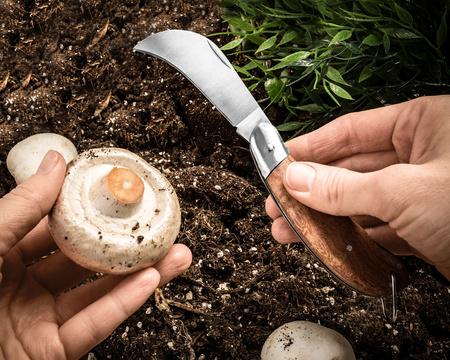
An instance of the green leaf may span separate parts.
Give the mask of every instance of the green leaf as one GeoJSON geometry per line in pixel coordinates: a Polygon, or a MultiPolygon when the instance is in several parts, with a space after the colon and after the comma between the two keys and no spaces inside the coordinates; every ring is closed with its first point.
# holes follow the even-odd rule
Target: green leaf
{"type": "Polygon", "coordinates": [[[410,25],[413,23],[413,18],[411,14],[405,9],[400,6],[396,3],[395,4],[395,8],[397,15],[402,22],[407,24],[410,25]]]}
{"type": "Polygon", "coordinates": [[[348,42],[344,42],[341,44],[353,54],[360,55],[364,53],[359,49],[360,48],[353,43],[349,42],[348,42]]]}
{"type": "Polygon", "coordinates": [[[346,90],[339,86],[331,82],[328,82],[328,84],[332,92],[336,95],[342,98],[350,100],[354,100],[352,97],[346,90]]]}
{"type": "Polygon", "coordinates": [[[248,89],[250,92],[254,91],[254,90],[259,84],[260,83],[255,83],[251,85],[248,87],[248,89]]]}
{"type": "Polygon", "coordinates": [[[306,28],[305,35],[305,40],[306,44],[308,44],[312,43],[312,37],[310,31],[307,29],[306,28]]]}
{"type": "Polygon", "coordinates": [[[329,45],[330,46],[336,43],[344,41],[348,39],[352,36],[352,30],[341,30],[334,36],[329,45]]]}
{"type": "Polygon", "coordinates": [[[279,46],[283,45],[290,42],[298,36],[298,34],[297,32],[292,30],[285,33],[282,38],[278,45],[279,46]]]}
{"type": "Polygon", "coordinates": [[[303,60],[309,57],[312,53],[308,51],[299,51],[285,57],[281,59],[280,60],[280,61],[294,63],[300,60],[303,60]]]}
{"type": "Polygon", "coordinates": [[[409,30],[401,28],[380,28],[381,32],[382,31],[389,36],[395,38],[405,40],[412,39],[416,39],[420,38],[420,36],[409,30]]]}
{"type": "Polygon", "coordinates": [[[338,83],[349,86],[349,85],[343,78],[341,74],[338,70],[331,66],[328,66],[325,76],[331,80],[338,83]]]}
{"type": "Polygon", "coordinates": [[[437,32],[436,39],[437,46],[440,47],[444,44],[447,37],[447,25],[446,20],[447,10],[446,10],[443,15],[437,32]]]}
{"type": "Polygon", "coordinates": [[[359,2],[364,9],[368,12],[373,15],[379,16],[381,15],[381,11],[377,4],[372,1],[364,0],[359,0],[359,2]]]}
{"type": "Polygon", "coordinates": [[[318,90],[306,87],[304,87],[305,92],[309,99],[315,103],[317,105],[322,107],[326,107],[325,106],[320,95],[320,91],[318,91],[318,90]]]}
{"type": "Polygon", "coordinates": [[[330,90],[327,85],[330,83],[324,80],[326,79],[323,79],[323,87],[326,92],[335,103],[339,106],[341,106],[341,104],[339,102],[330,90]]]}
{"type": "Polygon", "coordinates": [[[319,59],[324,59],[330,56],[333,52],[331,49],[326,49],[325,51],[320,54],[317,58],[317,59],[321,60],[319,59]]]}
{"type": "Polygon", "coordinates": [[[276,127],[278,131],[292,131],[296,130],[302,126],[302,123],[297,121],[293,122],[289,122],[279,125],[276,127]]]}
{"type": "Polygon", "coordinates": [[[271,100],[271,101],[275,103],[279,101],[282,95],[285,85],[284,81],[283,81],[278,78],[269,78],[264,84],[266,90],[271,100]]]}
{"type": "Polygon", "coordinates": [[[362,70],[359,76],[358,82],[360,83],[369,78],[373,75],[373,71],[372,71],[370,66],[365,66],[362,70]]]}
{"type": "MultiPolygon", "coordinates": [[[[263,63],[263,61],[257,59],[251,58],[249,56],[249,59],[255,66],[256,67],[260,69],[265,73],[267,73],[268,69],[263,63]]],[[[246,66],[244,67],[247,69],[249,69],[246,66]]]]}
{"type": "Polygon", "coordinates": [[[273,28],[279,28],[280,24],[280,23],[275,21],[273,22],[265,22],[257,27],[256,30],[261,30],[273,28]]]}
{"type": "Polygon", "coordinates": [[[309,104],[295,107],[296,110],[312,113],[321,113],[325,111],[324,107],[313,103],[314,104],[309,104]]]}
{"type": "Polygon", "coordinates": [[[332,18],[333,14],[332,9],[322,4],[326,3],[325,2],[319,1],[317,1],[317,8],[324,17],[325,18],[332,18]]]}
{"type": "Polygon", "coordinates": [[[232,65],[233,67],[236,71],[241,73],[247,76],[252,77],[253,77],[247,70],[241,67],[236,65],[232,65]]]}
{"type": "Polygon", "coordinates": [[[264,37],[258,35],[252,34],[247,34],[246,36],[245,34],[245,39],[250,41],[255,44],[259,46],[260,45],[266,40],[264,37]]]}
{"type": "Polygon", "coordinates": [[[254,62],[251,61],[242,67],[244,68],[242,69],[247,70],[252,70],[258,67],[254,62]]]}
{"type": "Polygon", "coordinates": [[[272,48],[275,44],[277,39],[277,35],[274,35],[266,40],[260,45],[256,51],[256,53],[265,51],[266,50],[272,48]]]}
{"type": "Polygon", "coordinates": [[[364,44],[371,46],[379,46],[382,42],[375,34],[371,34],[364,38],[363,43],[364,44]]]}
{"type": "Polygon", "coordinates": [[[388,54],[388,53],[390,49],[390,41],[389,37],[385,32],[383,35],[383,46],[386,54],[388,54]]]}
{"type": "Polygon", "coordinates": [[[255,29],[253,25],[246,21],[238,18],[229,18],[223,20],[229,24],[229,25],[237,28],[244,31],[253,32],[255,29]]]}
{"type": "Polygon", "coordinates": [[[225,8],[234,6],[236,2],[235,0],[221,0],[220,2],[220,6],[225,8]]]}
{"type": "Polygon", "coordinates": [[[244,39],[243,37],[231,41],[220,48],[223,51],[229,50],[233,49],[237,47],[241,44],[244,39]]]}
{"type": "Polygon", "coordinates": [[[293,63],[283,62],[279,62],[279,63],[272,67],[267,70],[269,71],[273,71],[281,69],[294,65],[293,63]]]}
{"type": "Polygon", "coordinates": [[[299,1],[293,0],[282,0],[285,5],[291,10],[297,12],[303,12],[303,9],[299,1]]]}

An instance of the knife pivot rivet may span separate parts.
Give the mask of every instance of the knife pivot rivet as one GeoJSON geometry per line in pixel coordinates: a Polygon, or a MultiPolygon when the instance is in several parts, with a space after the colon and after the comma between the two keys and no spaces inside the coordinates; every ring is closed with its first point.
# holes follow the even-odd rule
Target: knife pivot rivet
{"type": "Polygon", "coordinates": [[[350,252],[354,249],[353,248],[351,245],[347,245],[346,250],[350,252]]]}
{"type": "Polygon", "coordinates": [[[268,144],[267,146],[267,150],[270,152],[274,151],[275,147],[273,144],[268,144]]]}

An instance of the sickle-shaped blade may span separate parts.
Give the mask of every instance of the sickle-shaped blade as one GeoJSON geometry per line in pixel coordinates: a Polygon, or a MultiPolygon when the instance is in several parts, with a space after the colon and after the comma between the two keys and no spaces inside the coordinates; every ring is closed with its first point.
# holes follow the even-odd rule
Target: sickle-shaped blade
{"type": "Polygon", "coordinates": [[[199,89],[233,126],[237,127],[237,132],[249,142],[256,118],[258,122],[270,122],[256,101],[248,90],[243,84],[242,80],[221,50],[211,41],[202,35],[192,32],[180,30],[169,30],[152,35],[141,41],[135,46],[134,50],[155,56],[167,62],[177,69],[199,89]]]}

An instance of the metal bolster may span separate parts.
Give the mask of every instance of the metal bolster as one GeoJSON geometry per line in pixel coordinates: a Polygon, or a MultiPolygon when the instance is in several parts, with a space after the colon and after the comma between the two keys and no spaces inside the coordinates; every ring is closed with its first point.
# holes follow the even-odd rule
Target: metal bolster
{"type": "MultiPolygon", "coordinates": [[[[253,131],[261,122],[265,122],[270,124],[270,122],[262,110],[258,105],[250,114],[236,125],[237,129],[237,133],[249,142],[250,142],[250,138],[253,131]]],[[[232,123],[235,121],[228,120],[232,123]]]]}
{"type": "Polygon", "coordinates": [[[265,180],[278,165],[282,161],[289,155],[289,151],[283,141],[280,135],[276,129],[272,124],[265,122],[260,122],[253,130],[250,137],[250,149],[261,176],[265,180]]]}

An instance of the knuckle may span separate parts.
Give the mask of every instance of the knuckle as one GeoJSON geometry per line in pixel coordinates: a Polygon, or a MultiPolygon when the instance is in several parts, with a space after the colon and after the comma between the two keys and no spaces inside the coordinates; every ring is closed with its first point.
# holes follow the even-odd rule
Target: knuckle
{"type": "Polygon", "coordinates": [[[343,199],[347,196],[346,192],[345,179],[346,178],[344,169],[336,169],[328,173],[322,184],[321,192],[323,197],[327,203],[327,207],[331,208],[336,215],[342,215],[344,206],[343,199]]]}
{"type": "Polygon", "coordinates": [[[17,207],[21,208],[28,213],[32,213],[41,218],[45,215],[43,203],[47,200],[40,188],[36,188],[32,186],[25,182],[12,191],[10,195],[14,196],[17,207]]]}

